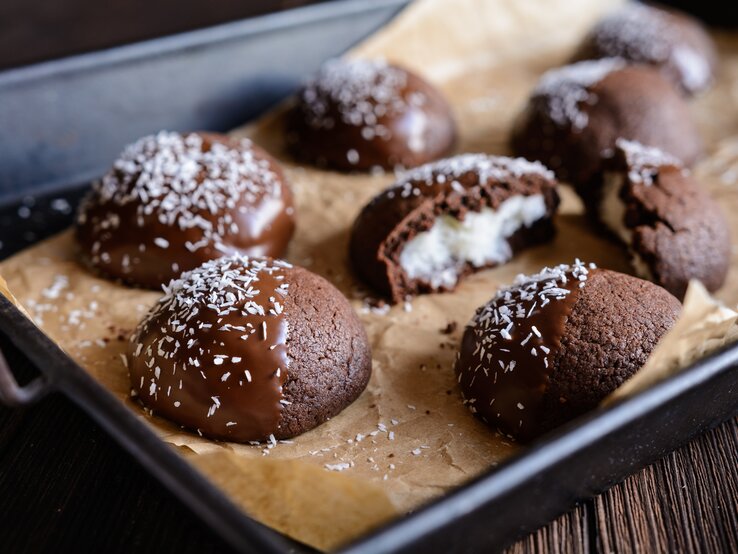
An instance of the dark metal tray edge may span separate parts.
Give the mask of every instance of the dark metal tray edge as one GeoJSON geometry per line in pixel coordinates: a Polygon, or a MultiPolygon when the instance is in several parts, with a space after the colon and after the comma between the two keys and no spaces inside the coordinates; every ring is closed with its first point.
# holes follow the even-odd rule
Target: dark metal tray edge
{"type": "Polygon", "coordinates": [[[108,67],[120,63],[126,63],[146,58],[154,57],[235,40],[247,35],[257,35],[271,32],[275,30],[304,25],[313,22],[346,17],[363,12],[387,9],[398,9],[407,4],[408,0],[344,0],[316,4],[231,22],[97,51],[0,71],[0,87],[9,86],[21,81],[26,82],[51,75],[66,74],[90,70],[103,66],[108,67]]]}

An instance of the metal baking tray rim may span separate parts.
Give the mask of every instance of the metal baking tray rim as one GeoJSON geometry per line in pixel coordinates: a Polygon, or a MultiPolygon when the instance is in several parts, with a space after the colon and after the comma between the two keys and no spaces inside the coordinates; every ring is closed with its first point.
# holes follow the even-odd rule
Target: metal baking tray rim
{"type": "Polygon", "coordinates": [[[0,71],[0,87],[11,86],[19,81],[26,82],[54,75],[74,73],[93,70],[103,66],[107,68],[113,66],[166,55],[237,40],[245,35],[253,36],[270,33],[274,30],[300,26],[314,22],[347,17],[357,13],[386,8],[399,8],[407,4],[410,0],[334,0],[245,19],[123,45],[0,71]]]}

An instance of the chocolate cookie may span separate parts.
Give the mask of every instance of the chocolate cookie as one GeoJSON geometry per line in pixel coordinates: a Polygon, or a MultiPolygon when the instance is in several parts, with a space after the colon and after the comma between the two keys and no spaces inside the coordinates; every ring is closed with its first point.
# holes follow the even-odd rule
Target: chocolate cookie
{"type": "Polygon", "coordinates": [[[717,62],[716,48],[708,33],[697,20],[681,12],[662,9],[638,3],[627,3],[624,7],[604,18],[586,35],[575,56],[575,60],[607,58],[620,58],[630,62],[653,66],[689,96],[705,89],[712,83],[717,62]]]}
{"type": "Polygon", "coordinates": [[[617,139],[622,137],[658,147],[680,158],[688,165],[693,164],[702,153],[702,142],[688,106],[671,85],[657,70],[646,66],[626,66],[624,61],[617,59],[604,59],[581,62],[545,73],[534,90],[527,106],[517,119],[512,135],[512,146],[516,154],[540,161],[555,171],[559,178],[575,183],[585,183],[601,170],[603,157],[611,155],[617,139]]]}
{"type": "Polygon", "coordinates": [[[701,280],[710,291],[716,291],[724,282],[727,274],[731,252],[730,232],[723,213],[716,203],[678,160],[657,149],[646,147],[638,143],[621,139],[616,142],[615,156],[607,163],[605,170],[587,186],[578,188],[589,214],[629,248],[635,272],[642,278],[654,281],[679,298],[683,298],[690,279],[701,280]]]}
{"type": "Polygon", "coordinates": [[[496,266],[509,260],[515,252],[551,239],[554,233],[552,220],[559,202],[554,175],[540,164],[524,160],[478,154],[466,154],[426,165],[408,172],[364,207],[354,224],[350,241],[350,259],[357,274],[379,292],[398,302],[416,294],[452,290],[465,275],[482,268],[496,266]]]}
{"type": "Polygon", "coordinates": [[[303,433],[339,413],[359,396],[366,386],[371,372],[371,353],[365,331],[348,302],[331,284],[315,274],[282,261],[234,255],[210,261],[172,281],[165,289],[165,295],[152,309],[131,337],[127,358],[133,392],[153,412],[207,437],[239,442],[284,439],[303,433]]]}
{"type": "Polygon", "coordinates": [[[76,236],[84,261],[104,274],[136,286],[158,288],[185,270],[191,269],[210,259],[237,252],[250,255],[279,256],[283,254],[294,230],[292,195],[279,166],[268,154],[248,140],[240,140],[213,133],[192,133],[184,135],[170,132],[161,132],[156,135],[143,138],[126,148],[109,173],[98,182],[80,206],[76,226],[76,236]]]}
{"type": "Polygon", "coordinates": [[[295,157],[306,162],[343,171],[365,171],[375,168],[413,167],[449,154],[453,148],[456,136],[455,124],[450,107],[438,90],[418,76],[404,69],[376,60],[334,60],[325,64],[317,76],[298,93],[297,102],[287,118],[287,143],[295,157]]]}
{"type": "Polygon", "coordinates": [[[577,262],[571,266],[561,265],[530,276],[519,276],[511,287],[502,289],[485,305],[479,308],[465,330],[454,369],[466,403],[473,413],[489,425],[518,440],[527,441],[593,408],[641,367],[659,340],[675,323],[681,308],[679,301],[661,287],[634,277],[577,262]]]}

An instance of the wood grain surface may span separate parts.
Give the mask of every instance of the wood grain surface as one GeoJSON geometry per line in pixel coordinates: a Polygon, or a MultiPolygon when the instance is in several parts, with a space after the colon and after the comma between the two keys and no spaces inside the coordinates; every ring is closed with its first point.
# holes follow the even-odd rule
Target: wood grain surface
{"type": "Polygon", "coordinates": [[[738,552],[738,420],[732,420],[704,434],[689,444],[627,479],[604,494],[587,502],[511,547],[508,552],[517,554],[538,553],[582,553],[593,552],[616,553],[634,552],[655,553],[733,553],[738,552]]]}
{"type": "MultiPolygon", "coordinates": [[[[0,407],[0,552],[169,552],[187,553],[230,552],[228,547],[66,398],[55,394],[34,407],[13,410],[0,407]]],[[[733,420],[707,433],[596,498],[592,499],[510,547],[509,553],[668,552],[738,552],[738,420],[733,420]]],[[[188,0],[112,0],[102,3],[85,0],[62,2],[3,0],[0,4],[0,68],[8,67],[194,28],[309,2],[304,0],[258,1],[219,0],[205,3],[188,0]]],[[[27,380],[32,371],[21,368],[19,374],[27,380]]]]}

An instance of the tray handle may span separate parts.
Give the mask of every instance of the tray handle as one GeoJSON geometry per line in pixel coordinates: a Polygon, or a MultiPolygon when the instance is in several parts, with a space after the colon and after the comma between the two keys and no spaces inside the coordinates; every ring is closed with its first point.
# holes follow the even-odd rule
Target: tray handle
{"type": "Polygon", "coordinates": [[[52,390],[52,384],[48,378],[43,375],[36,378],[24,386],[20,386],[17,382],[1,350],[0,351],[0,402],[10,407],[17,407],[29,405],[34,403],[42,398],[52,390]]]}

